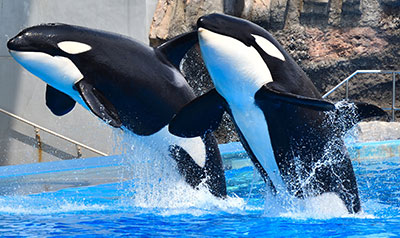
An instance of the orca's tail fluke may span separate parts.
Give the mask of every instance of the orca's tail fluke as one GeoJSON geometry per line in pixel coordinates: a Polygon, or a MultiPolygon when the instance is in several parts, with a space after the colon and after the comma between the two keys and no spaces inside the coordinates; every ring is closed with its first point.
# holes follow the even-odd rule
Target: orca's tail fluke
{"type": "Polygon", "coordinates": [[[355,102],[356,110],[358,117],[357,119],[360,121],[371,118],[379,117],[382,118],[389,118],[389,115],[382,109],[375,105],[367,103],[361,102],[355,102]]]}
{"type": "Polygon", "coordinates": [[[388,120],[389,116],[384,110],[375,105],[367,103],[361,102],[357,102],[341,101],[335,110],[336,121],[339,122],[341,129],[341,134],[343,135],[351,129],[358,123],[365,120],[370,119],[378,119],[382,120],[383,119],[388,120]]]}
{"type": "Polygon", "coordinates": [[[203,184],[209,189],[210,193],[217,197],[221,198],[225,198],[227,195],[226,184],[222,160],[215,137],[209,133],[202,137],[202,139],[206,148],[206,161],[204,167],[199,166],[185,149],[177,145],[170,145],[170,153],[177,163],[178,170],[185,180],[189,185],[196,189],[202,184],[203,184]]]}

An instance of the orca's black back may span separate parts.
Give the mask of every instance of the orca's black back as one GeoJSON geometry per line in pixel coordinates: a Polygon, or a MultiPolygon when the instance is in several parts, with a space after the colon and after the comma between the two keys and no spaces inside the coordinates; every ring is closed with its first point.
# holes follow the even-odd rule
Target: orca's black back
{"type": "Polygon", "coordinates": [[[357,212],[361,209],[356,179],[351,162],[344,148],[344,143],[342,139],[342,130],[328,119],[329,115],[325,112],[299,107],[295,105],[271,101],[265,102],[257,104],[263,110],[267,123],[275,158],[283,178],[292,194],[300,198],[305,197],[318,195],[326,192],[334,192],[344,201],[349,212],[357,212]]]}
{"type": "MultiPolygon", "coordinates": [[[[141,135],[149,135],[154,133],[168,124],[174,114],[194,97],[192,90],[185,80],[182,75],[165,60],[161,54],[156,54],[156,51],[149,47],[125,37],[98,33],[95,39],[88,40],[87,44],[92,45],[92,50],[75,57],[70,57],[74,63],[78,66],[85,78],[83,79],[90,81],[98,91],[104,95],[115,107],[123,124],[135,133],[141,135]],[[111,88],[110,83],[113,84],[111,88]]],[[[85,39],[81,41],[85,44],[85,39]]]]}

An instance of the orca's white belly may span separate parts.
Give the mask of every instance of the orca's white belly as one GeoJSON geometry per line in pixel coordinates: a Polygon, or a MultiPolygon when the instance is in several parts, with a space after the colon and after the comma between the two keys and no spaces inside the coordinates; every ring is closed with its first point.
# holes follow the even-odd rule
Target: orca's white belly
{"type": "Polygon", "coordinates": [[[257,159],[268,175],[278,192],[282,192],[286,191],[286,187],[281,176],[279,169],[276,162],[272,146],[267,123],[264,115],[263,111],[254,104],[241,105],[240,107],[230,106],[234,119],[237,125],[248,144],[251,150],[254,154],[257,159]]]}
{"type": "Polygon", "coordinates": [[[184,149],[191,157],[198,166],[204,168],[206,161],[206,147],[204,143],[200,137],[190,138],[182,138],[171,134],[168,130],[168,125],[161,129],[161,130],[154,134],[149,136],[136,136],[140,138],[140,142],[144,144],[153,148],[161,153],[165,154],[169,154],[170,145],[177,145],[184,149]]]}

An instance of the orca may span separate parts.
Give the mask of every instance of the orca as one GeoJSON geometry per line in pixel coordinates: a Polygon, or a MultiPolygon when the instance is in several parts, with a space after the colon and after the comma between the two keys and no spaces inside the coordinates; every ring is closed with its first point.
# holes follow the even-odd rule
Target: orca
{"type": "Polygon", "coordinates": [[[77,26],[58,23],[49,23],[26,28],[7,42],[7,46],[14,59],[30,72],[47,83],[46,96],[46,106],[56,115],[61,116],[71,111],[77,102],[108,124],[117,128],[124,127],[136,134],[152,141],[158,137],[163,143],[156,145],[158,150],[165,150],[177,163],[177,168],[188,184],[196,189],[203,182],[214,196],[225,198],[227,194],[224,172],[221,158],[216,140],[212,134],[207,134],[203,136],[191,139],[175,137],[168,132],[167,125],[175,113],[195,97],[194,93],[183,76],[177,69],[187,47],[191,47],[197,40],[197,32],[191,32],[177,37],[156,48],[150,47],[125,36],[103,31],[77,26]]]}
{"type": "Polygon", "coordinates": [[[349,213],[358,213],[361,208],[356,179],[351,162],[345,149],[342,137],[348,129],[360,120],[369,117],[387,115],[379,107],[359,102],[353,109],[341,110],[330,102],[322,100],[320,94],[310,79],[269,32],[250,21],[217,13],[200,17],[197,23],[200,48],[203,60],[214,84],[215,88],[189,103],[173,119],[169,125],[170,132],[178,136],[192,137],[211,132],[217,128],[224,112],[228,112],[233,120],[241,141],[254,165],[274,193],[303,198],[321,195],[323,193],[335,193],[344,203],[349,213]],[[350,115],[354,109],[354,120],[347,124],[341,124],[336,122],[345,115],[350,115]]]}

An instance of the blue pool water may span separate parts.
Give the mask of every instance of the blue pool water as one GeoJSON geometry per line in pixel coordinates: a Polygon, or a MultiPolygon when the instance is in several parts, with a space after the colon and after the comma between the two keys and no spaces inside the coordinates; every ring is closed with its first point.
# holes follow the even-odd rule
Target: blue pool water
{"type": "MultiPolygon", "coordinates": [[[[26,195],[0,195],[0,236],[10,236],[49,237],[66,236],[70,237],[167,236],[231,237],[235,236],[312,237],[330,237],[334,236],[359,237],[391,237],[400,236],[400,158],[393,158],[385,160],[363,160],[354,164],[362,200],[363,213],[358,215],[348,215],[335,198],[327,196],[315,199],[304,204],[282,209],[280,201],[276,201],[265,193],[263,183],[251,166],[237,167],[226,171],[230,199],[224,200],[216,199],[204,191],[194,191],[179,182],[172,184],[164,181],[158,184],[147,184],[139,178],[125,179],[106,184],[65,188],[57,191],[26,195]]],[[[72,170],[64,172],[64,177],[68,173],[77,173],[72,170]]],[[[235,159],[241,164],[242,159],[235,159]]]]}

